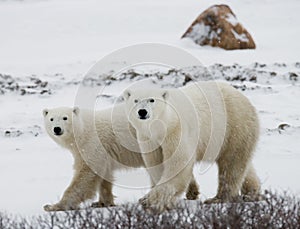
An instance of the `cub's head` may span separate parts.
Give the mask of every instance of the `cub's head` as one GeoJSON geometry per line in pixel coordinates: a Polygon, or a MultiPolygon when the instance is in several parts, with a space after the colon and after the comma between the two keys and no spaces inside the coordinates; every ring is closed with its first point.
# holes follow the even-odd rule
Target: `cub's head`
{"type": "Polygon", "coordinates": [[[66,140],[73,136],[73,127],[72,123],[73,115],[78,115],[79,111],[79,108],[78,108],[58,107],[60,108],[48,109],[44,109],[43,112],[45,128],[50,137],[51,137],[56,141],[61,143],[66,140]]]}
{"type": "Polygon", "coordinates": [[[129,118],[129,121],[134,123],[139,122],[145,122],[153,120],[159,119],[162,113],[166,110],[167,100],[169,96],[169,92],[166,90],[152,90],[154,89],[146,90],[128,90],[128,89],[124,91],[123,96],[125,100],[126,106],[126,112],[129,118]]]}

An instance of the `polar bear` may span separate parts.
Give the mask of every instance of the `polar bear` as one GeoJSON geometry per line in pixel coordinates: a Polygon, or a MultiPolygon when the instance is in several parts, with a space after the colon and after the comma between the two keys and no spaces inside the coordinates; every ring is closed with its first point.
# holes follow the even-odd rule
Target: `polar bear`
{"type": "MultiPolygon", "coordinates": [[[[94,112],[94,111],[76,108],[62,107],[51,109],[44,109],[43,112],[45,128],[49,136],[59,145],[69,150],[72,154],[74,158],[74,168],[75,172],[71,183],[65,191],[61,199],[58,203],[51,205],[45,205],[43,210],[50,211],[55,211],[77,209],[82,202],[95,196],[98,191],[100,200],[92,205],[95,207],[105,207],[114,205],[114,196],[112,193],[113,171],[120,169],[126,169],[144,167],[144,163],[140,153],[133,149],[129,149],[121,144],[117,134],[122,134],[126,136],[131,134],[121,132],[128,131],[125,127],[130,126],[125,115],[124,105],[116,105],[113,109],[111,108],[94,112]]],[[[187,199],[196,199],[198,196],[198,186],[194,178],[190,183],[188,191],[186,194],[187,199]]],[[[158,163],[161,157],[161,152],[157,151],[153,153],[156,155],[158,163]]],[[[132,144],[137,144],[135,137],[132,144]]],[[[154,180],[151,181],[154,186],[154,180]]]]}
{"type": "MultiPolygon", "coordinates": [[[[260,191],[260,183],[252,164],[252,158],[259,134],[259,123],[255,109],[246,97],[227,83],[219,82],[198,82],[176,89],[127,89],[122,93],[126,103],[127,117],[136,131],[138,141],[142,153],[146,153],[161,148],[163,156],[163,163],[148,171],[153,174],[158,170],[162,171],[161,179],[154,188],[139,201],[143,206],[163,210],[172,207],[177,198],[187,187],[193,172],[193,166],[196,161],[216,162],[218,167],[218,188],[216,196],[205,201],[207,203],[213,203],[234,201],[239,196],[240,192],[245,195],[257,196],[260,191]]],[[[151,157],[146,157],[142,154],[145,165],[151,164],[151,157]]]]}

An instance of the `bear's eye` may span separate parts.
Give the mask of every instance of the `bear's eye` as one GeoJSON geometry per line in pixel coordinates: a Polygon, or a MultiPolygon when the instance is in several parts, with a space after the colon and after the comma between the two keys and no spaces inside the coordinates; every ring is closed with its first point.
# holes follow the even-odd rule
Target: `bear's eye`
{"type": "Polygon", "coordinates": [[[152,98],[150,99],[149,100],[150,103],[154,103],[156,101],[152,98]]]}
{"type": "Polygon", "coordinates": [[[67,121],[65,120],[69,119],[67,117],[63,117],[63,120],[67,121]]]}
{"type": "Polygon", "coordinates": [[[136,99],[135,98],[134,103],[138,103],[138,99],[136,99]]]}
{"type": "Polygon", "coordinates": [[[50,118],[51,123],[54,119],[52,118],[50,118]]]}

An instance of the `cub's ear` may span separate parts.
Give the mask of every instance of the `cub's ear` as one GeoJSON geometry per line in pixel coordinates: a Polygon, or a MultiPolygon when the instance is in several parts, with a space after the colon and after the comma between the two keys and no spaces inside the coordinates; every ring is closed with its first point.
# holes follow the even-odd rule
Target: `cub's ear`
{"type": "Polygon", "coordinates": [[[44,109],[43,112],[43,116],[46,117],[47,116],[49,112],[48,109],[44,109]]]}
{"type": "Polygon", "coordinates": [[[76,115],[78,115],[80,111],[79,107],[74,107],[72,112],[76,115]]]}
{"type": "Polygon", "coordinates": [[[169,92],[168,91],[164,91],[162,94],[163,99],[166,99],[164,100],[168,99],[169,95],[169,92]]]}
{"type": "Polygon", "coordinates": [[[132,92],[131,91],[127,89],[127,91],[126,89],[123,93],[123,96],[125,100],[129,100],[128,99],[132,94],[132,92]]]}

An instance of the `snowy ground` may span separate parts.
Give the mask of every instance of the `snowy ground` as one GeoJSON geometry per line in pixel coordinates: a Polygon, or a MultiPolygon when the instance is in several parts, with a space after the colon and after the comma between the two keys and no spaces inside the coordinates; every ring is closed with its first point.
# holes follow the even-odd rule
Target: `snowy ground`
{"type": "MultiPolygon", "coordinates": [[[[72,156],[55,144],[44,132],[41,112],[44,108],[64,105],[73,106],[78,87],[77,83],[90,66],[103,56],[118,48],[142,42],[160,42],[182,47],[197,57],[219,79],[225,78],[245,93],[257,108],[261,122],[261,136],[254,162],[264,187],[279,190],[288,190],[298,195],[300,191],[300,184],[297,180],[300,161],[300,105],[299,101],[300,91],[299,77],[300,73],[300,41],[299,18],[300,2],[296,0],[284,1],[280,0],[224,1],[182,1],[176,0],[154,1],[138,0],[118,1],[102,1],[90,0],[84,1],[56,0],[0,1],[0,140],[1,144],[0,159],[0,211],[30,215],[43,212],[42,205],[57,201],[72,177],[72,156]],[[179,41],[180,37],[197,15],[213,3],[228,3],[243,24],[253,36],[257,44],[257,50],[226,51],[208,47],[197,47],[188,40],[179,41]],[[291,125],[284,130],[279,130],[278,126],[283,123],[291,125]],[[250,79],[254,74],[257,78],[256,82],[250,79]],[[236,79],[232,79],[237,75],[241,76],[236,79]],[[242,82],[243,76],[247,79],[242,82]],[[215,63],[224,64],[220,66],[215,63]]],[[[206,174],[199,174],[195,168],[195,174],[201,187],[202,198],[213,196],[216,190],[216,167],[212,167],[206,174]]],[[[118,197],[116,203],[133,202],[146,193],[146,189],[131,189],[118,184],[113,190],[118,197]]],[[[149,180],[143,169],[134,171],[118,173],[116,183],[121,184],[134,178],[144,184],[149,180]]],[[[106,89],[115,92],[127,83],[115,83],[106,89]]],[[[106,105],[110,102],[105,100],[106,105]]]]}

